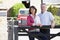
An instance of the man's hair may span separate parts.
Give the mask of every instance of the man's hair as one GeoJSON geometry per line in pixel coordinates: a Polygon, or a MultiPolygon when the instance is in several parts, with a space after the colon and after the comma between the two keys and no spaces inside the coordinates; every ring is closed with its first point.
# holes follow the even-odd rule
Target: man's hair
{"type": "Polygon", "coordinates": [[[46,3],[45,3],[40,4],[46,6],[46,3]]]}

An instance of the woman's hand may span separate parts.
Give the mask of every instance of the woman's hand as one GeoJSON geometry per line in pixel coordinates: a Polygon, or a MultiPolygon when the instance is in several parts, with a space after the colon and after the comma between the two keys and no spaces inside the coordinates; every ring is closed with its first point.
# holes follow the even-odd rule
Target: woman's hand
{"type": "Polygon", "coordinates": [[[40,24],[40,28],[41,27],[44,25],[40,24]]]}
{"type": "Polygon", "coordinates": [[[35,26],[39,26],[42,27],[42,24],[38,24],[35,26]]]}
{"type": "Polygon", "coordinates": [[[40,24],[35,25],[38,26],[40,26],[40,24]]]}

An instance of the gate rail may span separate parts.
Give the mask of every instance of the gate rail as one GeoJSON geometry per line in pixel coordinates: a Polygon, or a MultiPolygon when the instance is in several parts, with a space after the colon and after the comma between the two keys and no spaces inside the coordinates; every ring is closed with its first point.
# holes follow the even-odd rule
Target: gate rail
{"type": "MultiPolygon", "coordinates": [[[[14,18],[16,19],[18,17],[6,17],[8,18],[6,19],[10,18],[12,19],[7,21],[12,21],[12,24],[7,26],[11,26],[13,30],[13,40],[18,40],[18,36],[28,36],[32,34],[29,34],[27,30],[24,29],[28,29],[32,27],[28,26],[19,26],[15,27],[15,25],[18,25],[17,22],[18,24],[18,20],[13,20],[15,19],[14,18]],[[18,32],[25,32],[28,34],[18,34],[18,32]],[[21,30],[22,30],[23,31],[21,31],[21,30]]],[[[50,34],[51,37],[49,38],[51,39],[57,36],[60,36],[60,32],[56,34],[50,34]]],[[[51,29],[51,28],[50,24],[49,27],[45,25],[42,27],[41,28],[42,28],[47,29],[51,29]]],[[[55,28],[53,28],[53,29],[57,28],[57,29],[60,28],[60,25],[56,25],[55,28]]],[[[40,28],[37,26],[35,27],[34,25],[33,28],[40,28]]],[[[38,37],[35,35],[31,35],[36,38],[38,37]]]]}

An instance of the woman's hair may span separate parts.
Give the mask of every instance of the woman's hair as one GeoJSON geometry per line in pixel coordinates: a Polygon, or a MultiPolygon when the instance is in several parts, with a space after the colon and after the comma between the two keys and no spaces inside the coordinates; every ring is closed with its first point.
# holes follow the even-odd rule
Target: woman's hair
{"type": "Polygon", "coordinates": [[[35,9],[35,15],[37,11],[38,10],[34,7],[36,6],[30,6],[29,10],[29,14],[33,14],[31,12],[31,8],[35,9]]]}

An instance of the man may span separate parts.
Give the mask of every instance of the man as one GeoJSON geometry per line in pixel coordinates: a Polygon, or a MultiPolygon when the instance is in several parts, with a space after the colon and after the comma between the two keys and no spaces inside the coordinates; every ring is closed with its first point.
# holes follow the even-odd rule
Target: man
{"type": "MultiPolygon", "coordinates": [[[[40,17],[41,23],[43,25],[51,25],[51,28],[54,28],[55,24],[54,19],[54,17],[50,11],[49,13],[46,9],[46,4],[44,2],[41,6],[41,12],[38,16],[40,17]]],[[[41,29],[40,32],[41,32],[47,36],[46,38],[42,37],[42,40],[50,40],[50,35],[49,37],[50,33],[50,29],[41,29]]]]}

